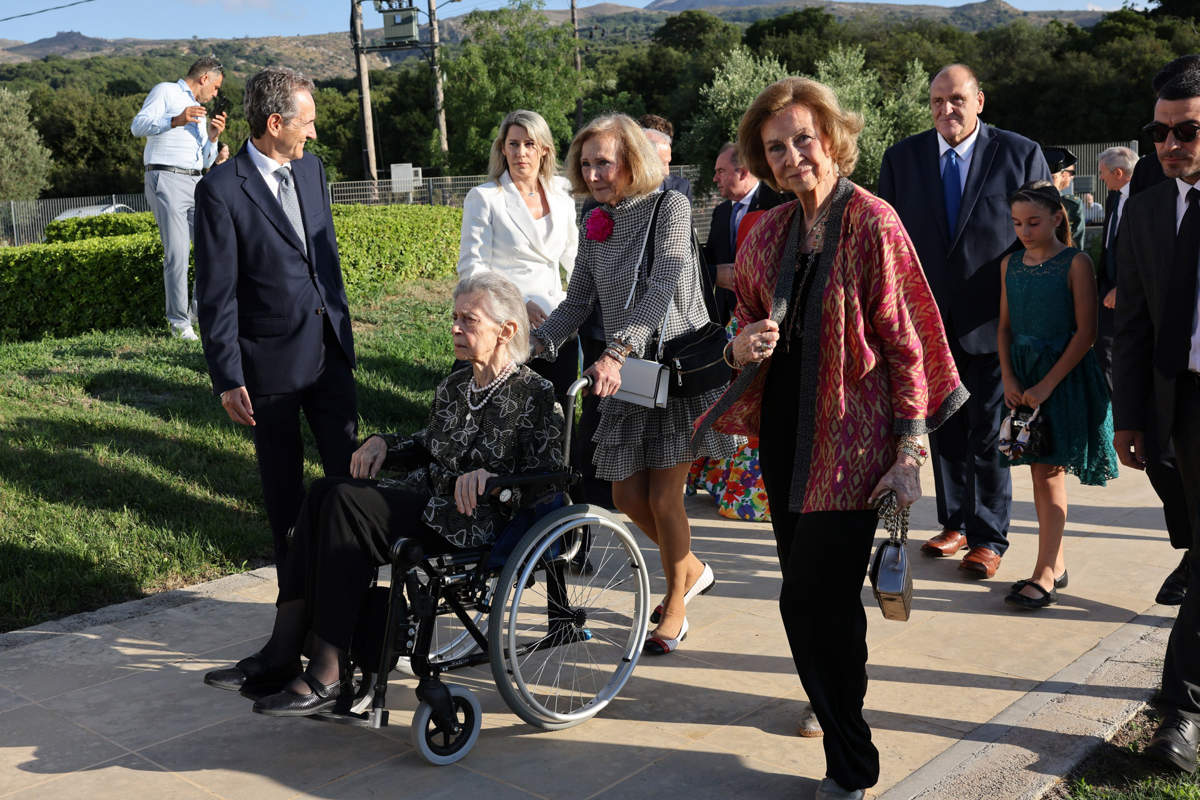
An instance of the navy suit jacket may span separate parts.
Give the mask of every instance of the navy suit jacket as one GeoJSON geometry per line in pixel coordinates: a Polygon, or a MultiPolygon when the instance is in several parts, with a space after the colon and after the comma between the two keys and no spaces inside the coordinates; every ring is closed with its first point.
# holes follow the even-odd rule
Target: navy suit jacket
{"type": "Polygon", "coordinates": [[[341,272],[324,168],[319,158],[309,153],[291,164],[307,240],[307,255],[281,206],[244,148],[236,157],[210,171],[197,185],[195,216],[196,293],[205,353],[215,393],[245,385],[251,397],[298,391],[314,383],[322,370],[326,317],[351,366],[355,363],[350,317],[341,272]]]}
{"type": "Polygon", "coordinates": [[[980,127],[965,185],[956,232],[951,240],[943,197],[937,133],[932,129],[902,140],[885,151],[881,166],[878,195],[894,207],[913,241],[949,334],[967,354],[996,353],[1000,289],[1000,260],[1017,246],[1007,197],[1026,182],[1051,177],[1039,145],[1022,136],[978,122],[980,127]]]}

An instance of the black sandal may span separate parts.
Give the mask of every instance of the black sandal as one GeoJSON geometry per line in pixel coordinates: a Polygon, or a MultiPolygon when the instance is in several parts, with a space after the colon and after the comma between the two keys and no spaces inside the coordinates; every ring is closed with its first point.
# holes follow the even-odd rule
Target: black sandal
{"type": "Polygon", "coordinates": [[[1057,592],[1052,589],[1048,591],[1032,580],[1023,580],[1013,584],[1014,588],[1005,598],[1006,603],[1020,608],[1032,610],[1043,608],[1057,601],[1058,597],[1057,592]],[[1041,593],[1041,597],[1033,598],[1020,593],[1020,589],[1029,586],[1041,593]]]}
{"type": "MultiPolygon", "coordinates": [[[[1069,575],[1066,569],[1061,575],[1053,579],[1053,589],[1063,589],[1067,587],[1069,582],[1069,575]]],[[[1010,591],[1017,592],[1024,586],[1030,582],[1029,580],[1023,580],[1013,583],[1010,587],[1010,591]]]]}

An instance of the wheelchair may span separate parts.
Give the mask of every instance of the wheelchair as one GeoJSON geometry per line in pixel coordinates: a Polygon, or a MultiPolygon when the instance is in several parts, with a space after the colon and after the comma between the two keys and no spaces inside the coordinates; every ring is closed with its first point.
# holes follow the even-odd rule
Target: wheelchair
{"type": "MultiPolygon", "coordinates": [[[[648,626],[650,589],[647,565],[635,539],[623,523],[602,507],[570,503],[569,491],[581,477],[568,466],[562,472],[494,477],[486,487],[506,502],[506,493],[519,486],[522,502],[516,516],[490,547],[426,557],[417,542],[402,537],[392,546],[390,586],[373,585],[350,652],[353,692],[345,692],[335,709],[316,718],[377,729],[388,724],[387,694],[390,672],[402,661],[416,681],[417,706],[409,738],[420,755],[435,766],[460,761],[473,748],[482,726],[481,704],[467,687],[442,683],[442,673],[489,663],[499,694],[519,719],[540,729],[555,730],[574,726],[594,716],[617,696],[637,665],[648,626]]],[[[566,414],[564,464],[569,465],[574,413],[566,414]]],[[[581,378],[568,391],[571,408],[590,379],[581,378]]]]}

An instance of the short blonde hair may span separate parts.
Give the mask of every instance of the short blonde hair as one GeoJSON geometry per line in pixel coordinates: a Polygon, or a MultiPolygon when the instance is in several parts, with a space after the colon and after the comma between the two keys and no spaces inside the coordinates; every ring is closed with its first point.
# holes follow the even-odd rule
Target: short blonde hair
{"type": "Polygon", "coordinates": [[[539,146],[546,148],[546,152],[541,159],[538,173],[542,179],[548,181],[553,177],[557,169],[557,165],[554,140],[548,124],[541,115],[533,111],[518,109],[507,114],[501,122],[498,134],[492,145],[489,160],[488,175],[491,180],[498,181],[500,177],[508,168],[504,148],[509,129],[514,125],[522,126],[539,146]]]}
{"type": "Polygon", "coordinates": [[[741,163],[753,174],[776,190],[780,190],[767,160],[761,136],[762,129],[768,118],[791,105],[801,105],[810,111],[832,158],[842,176],[848,177],[853,171],[859,154],[857,140],[864,123],[860,114],[842,108],[833,90],[824,84],[807,78],[789,77],[768,86],[753,102],[743,116],[738,129],[738,146],[741,163]]]}
{"type": "Polygon", "coordinates": [[[528,360],[530,347],[530,329],[526,304],[520,291],[513,282],[498,272],[481,271],[459,281],[453,292],[455,302],[459,297],[478,293],[485,298],[484,306],[489,317],[501,326],[510,320],[516,324],[517,330],[506,346],[512,361],[519,365],[528,360]]]}
{"type": "Polygon", "coordinates": [[[630,176],[630,183],[626,190],[626,197],[637,197],[649,194],[659,188],[663,181],[663,168],[655,147],[649,140],[637,122],[627,115],[616,113],[596,117],[576,134],[570,146],[566,162],[566,171],[573,193],[584,196],[590,191],[583,177],[580,163],[582,147],[589,139],[599,135],[611,136],[616,139],[618,151],[630,176]]]}

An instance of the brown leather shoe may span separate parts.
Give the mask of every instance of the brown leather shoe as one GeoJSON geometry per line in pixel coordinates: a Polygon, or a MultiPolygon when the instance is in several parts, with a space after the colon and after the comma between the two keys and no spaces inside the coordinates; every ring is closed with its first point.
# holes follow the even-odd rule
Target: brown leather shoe
{"type": "Polygon", "coordinates": [[[959,569],[966,571],[978,578],[990,578],[994,576],[1001,562],[1001,557],[994,551],[985,546],[972,547],[960,563],[959,569]]]}
{"type": "Polygon", "coordinates": [[[967,545],[967,540],[964,534],[957,530],[947,529],[932,538],[922,545],[921,552],[929,557],[942,557],[951,556],[967,545]]]}

